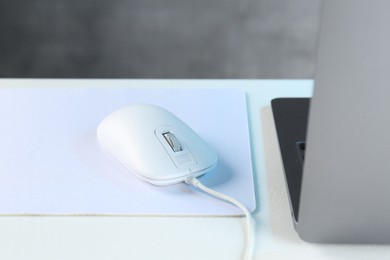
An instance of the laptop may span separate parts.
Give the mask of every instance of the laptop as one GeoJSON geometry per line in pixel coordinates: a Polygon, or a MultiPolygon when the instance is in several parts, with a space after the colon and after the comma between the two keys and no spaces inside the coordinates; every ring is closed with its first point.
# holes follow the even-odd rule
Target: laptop
{"type": "Polygon", "coordinates": [[[279,98],[271,102],[285,173],[285,177],[295,229],[303,240],[318,243],[390,243],[390,14],[390,0],[327,0],[322,2],[321,13],[321,26],[318,47],[318,56],[313,97],[308,99],[279,98]]]}

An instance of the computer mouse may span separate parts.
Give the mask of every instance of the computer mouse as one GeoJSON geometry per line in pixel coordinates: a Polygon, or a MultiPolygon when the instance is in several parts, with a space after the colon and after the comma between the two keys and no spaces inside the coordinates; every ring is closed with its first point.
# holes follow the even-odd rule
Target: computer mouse
{"type": "Polygon", "coordinates": [[[215,167],[217,163],[217,154],[198,134],[179,118],[167,110],[155,105],[145,104],[138,104],[121,108],[113,112],[103,119],[99,125],[97,131],[97,137],[102,146],[132,172],[142,179],[155,185],[162,186],[183,182],[189,177],[197,177],[206,173],[215,167]]]}

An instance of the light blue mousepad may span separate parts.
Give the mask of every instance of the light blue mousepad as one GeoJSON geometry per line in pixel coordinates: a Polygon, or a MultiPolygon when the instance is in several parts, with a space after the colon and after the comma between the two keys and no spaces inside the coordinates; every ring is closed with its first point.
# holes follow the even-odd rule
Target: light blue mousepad
{"type": "Polygon", "coordinates": [[[245,92],[236,90],[174,89],[76,88],[0,88],[0,215],[82,215],[86,214],[103,215],[240,215],[242,211],[227,203],[213,198],[183,183],[165,187],[154,186],[139,179],[104,151],[98,142],[96,135],[97,126],[105,116],[121,107],[138,103],[147,103],[161,106],[175,114],[190,126],[217,151],[219,162],[215,169],[200,178],[202,182],[216,190],[236,198],[253,211],[256,205],[252,170],[245,92]]]}

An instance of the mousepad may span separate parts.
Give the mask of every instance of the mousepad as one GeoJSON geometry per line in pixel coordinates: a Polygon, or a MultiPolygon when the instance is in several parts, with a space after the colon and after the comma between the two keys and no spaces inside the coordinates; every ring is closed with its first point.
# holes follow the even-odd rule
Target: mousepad
{"type": "Polygon", "coordinates": [[[234,197],[253,211],[256,205],[252,170],[245,92],[237,90],[176,89],[94,88],[61,88],[20,87],[20,88],[0,88],[0,215],[242,215],[241,211],[229,204],[209,196],[184,183],[163,187],[154,186],[137,178],[103,149],[98,142],[95,131],[103,118],[117,109],[127,105],[145,103],[158,105],[170,111],[183,120],[218,152],[218,164],[215,169],[199,178],[204,184],[218,191],[234,197]]]}

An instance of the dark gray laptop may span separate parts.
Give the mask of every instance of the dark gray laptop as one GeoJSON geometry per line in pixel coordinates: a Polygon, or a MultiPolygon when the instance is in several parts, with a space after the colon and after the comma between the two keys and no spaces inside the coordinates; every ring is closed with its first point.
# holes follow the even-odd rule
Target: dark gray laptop
{"type": "Polygon", "coordinates": [[[273,112],[277,129],[295,227],[301,238],[307,241],[325,243],[390,243],[390,0],[325,0],[322,4],[321,28],[313,99],[277,99],[272,101],[273,112]]]}

